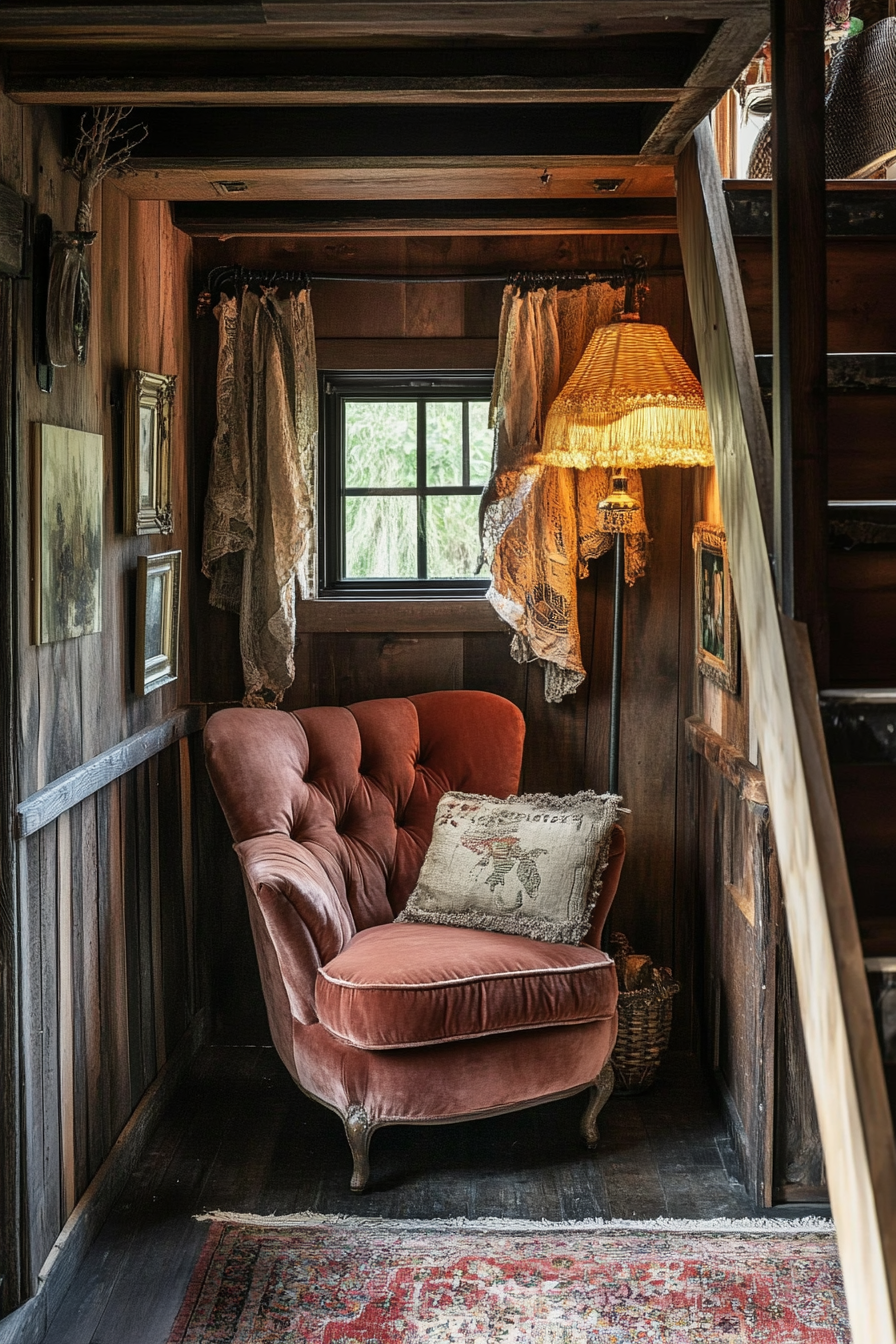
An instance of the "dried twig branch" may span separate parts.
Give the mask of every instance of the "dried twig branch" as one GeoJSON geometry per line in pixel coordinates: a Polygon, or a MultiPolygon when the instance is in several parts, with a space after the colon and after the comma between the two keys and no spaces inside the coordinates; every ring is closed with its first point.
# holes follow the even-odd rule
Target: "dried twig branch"
{"type": "Polygon", "coordinates": [[[133,150],[148,134],[148,128],[142,123],[123,129],[121,124],[134,110],[130,107],[93,106],[90,112],[82,115],[78,142],[71,157],[63,160],[63,167],[79,181],[79,196],[75,227],[77,231],[90,231],[93,194],[100,182],[108,175],[122,176],[133,171],[126,166],[133,150]]]}

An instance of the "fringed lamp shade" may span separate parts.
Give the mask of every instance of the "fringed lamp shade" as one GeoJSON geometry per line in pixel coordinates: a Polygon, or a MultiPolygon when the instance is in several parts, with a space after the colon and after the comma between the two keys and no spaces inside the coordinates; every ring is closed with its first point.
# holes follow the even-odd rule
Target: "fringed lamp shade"
{"type": "Polygon", "coordinates": [[[546,465],[587,469],[595,466],[640,469],[662,465],[685,467],[714,464],[709,426],[701,385],[691,372],[663,326],[623,321],[597,328],[578,365],[548,412],[539,462],[546,465]]]}

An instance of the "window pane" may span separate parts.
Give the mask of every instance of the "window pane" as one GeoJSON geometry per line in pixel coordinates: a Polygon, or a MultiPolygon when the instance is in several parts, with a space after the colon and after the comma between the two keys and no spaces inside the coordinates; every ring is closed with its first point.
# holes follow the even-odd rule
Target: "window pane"
{"type": "Polygon", "coordinates": [[[478,532],[478,517],[479,497],[474,495],[456,495],[452,496],[429,496],[426,501],[427,519],[427,572],[429,578],[465,578],[474,576],[480,548],[478,532]]]}
{"type": "Polygon", "coordinates": [[[453,486],[462,485],[462,402],[426,402],[427,484],[431,486],[453,486]]]}
{"type": "Polygon", "coordinates": [[[417,499],[413,496],[345,498],[345,578],[404,578],[417,576],[417,499]]]}
{"type": "Polygon", "coordinates": [[[417,407],[415,402],[378,402],[346,401],[344,405],[345,421],[345,486],[351,488],[415,487],[417,478],[417,407]]]}
{"type": "Polygon", "coordinates": [[[490,476],[493,450],[494,431],[488,427],[489,405],[487,401],[469,402],[470,470],[470,483],[485,485],[490,476]]]}

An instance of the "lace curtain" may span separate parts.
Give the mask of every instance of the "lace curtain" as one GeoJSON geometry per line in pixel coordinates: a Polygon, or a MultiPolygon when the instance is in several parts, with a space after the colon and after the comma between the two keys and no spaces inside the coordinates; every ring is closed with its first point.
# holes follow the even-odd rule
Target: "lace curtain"
{"type": "MultiPolygon", "coordinates": [[[[598,467],[584,472],[535,465],[549,406],[572,373],[596,327],[610,322],[622,309],[624,290],[597,282],[568,292],[554,287],[523,291],[511,284],[504,289],[492,407],[495,442],[492,473],[480,505],[481,564],[491,564],[492,581],[487,597],[503,620],[515,631],[510,653],[519,662],[540,661],[544,669],[545,700],[555,703],[575,691],[585,678],[577,616],[577,579],[588,574],[588,561],[608,552],[615,538],[597,530],[597,504],[609,491],[609,472],[598,467]]],[[[629,472],[629,490],[641,504],[641,531],[626,538],[626,580],[631,584],[645,572],[647,537],[640,472],[629,472]]]]}
{"type": "Polygon", "coordinates": [[[295,590],[297,582],[302,599],[315,596],[314,482],[317,426],[317,386],[313,319],[307,289],[280,299],[269,289],[259,296],[247,290],[233,299],[223,296],[215,312],[220,326],[217,383],[217,423],[205,510],[203,571],[211,581],[211,604],[239,614],[240,643],[245,685],[244,705],[275,707],[294,678],[295,590]]]}

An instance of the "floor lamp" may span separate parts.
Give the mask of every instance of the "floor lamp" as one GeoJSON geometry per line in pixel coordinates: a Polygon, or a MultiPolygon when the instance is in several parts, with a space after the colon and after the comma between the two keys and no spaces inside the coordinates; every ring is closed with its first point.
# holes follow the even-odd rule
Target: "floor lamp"
{"type": "Polygon", "coordinates": [[[585,470],[598,466],[613,470],[611,493],[598,505],[597,529],[615,536],[611,698],[609,748],[609,792],[618,792],[625,536],[638,530],[639,503],[628,493],[626,471],[663,465],[684,467],[713,465],[712,445],[702,388],[662,326],[640,323],[637,314],[625,314],[621,320],[596,330],[574,372],[548,411],[540,464],[585,470]]]}

